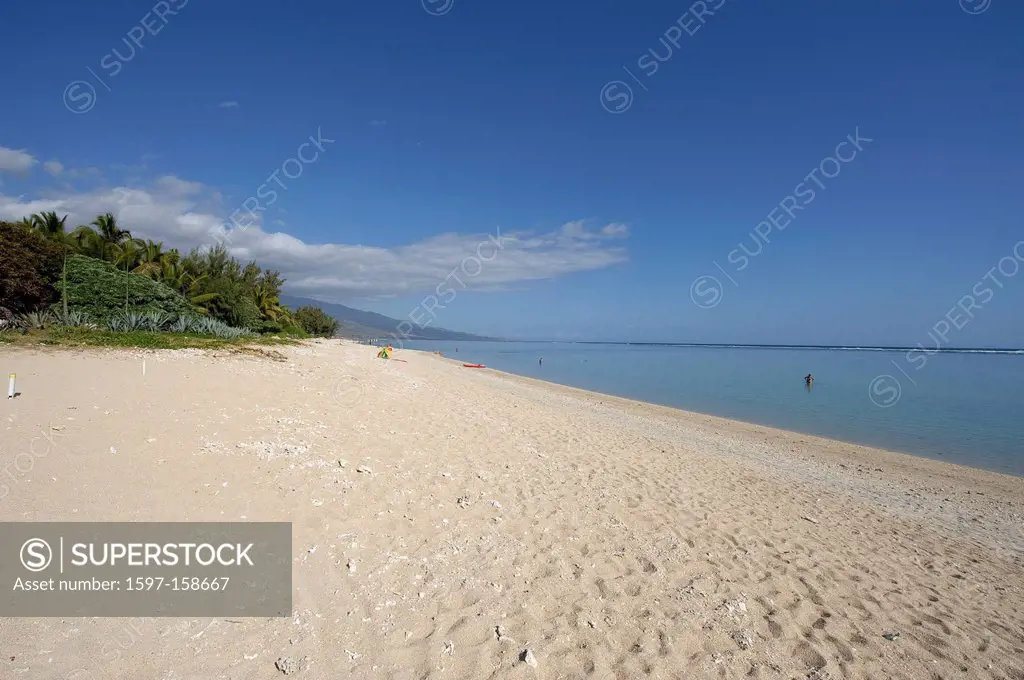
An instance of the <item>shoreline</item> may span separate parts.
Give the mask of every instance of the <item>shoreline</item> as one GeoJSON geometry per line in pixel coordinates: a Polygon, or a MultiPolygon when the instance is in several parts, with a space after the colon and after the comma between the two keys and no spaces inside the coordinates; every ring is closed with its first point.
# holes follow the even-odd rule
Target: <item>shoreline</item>
{"type": "MultiPolygon", "coordinates": [[[[882,451],[897,455],[909,456],[918,460],[926,460],[962,468],[1024,479],[1024,468],[1019,472],[976,464],[970,458],[977,458],[968,453],[965,460],[964,453],[952,454],[952,458],[960,458],[960,461],[951,460],[945,453],[935,453],[935,447],[930,447],[926,450],[890,448],[883,443],[875,443],[845,438],[829,433],[819,434],[758,421],[690,409],[686,407],[629,397],[621,397],[612,393],[590,390],[529,375],[521,375],[489,366],[488,370],[521,379],[534,380],[553,386],[569,388],[617,399],[676,410],[696,416],[704,416],[780,432],[832,442],[845,444],[875,451],[882,451]]],[[[774,349],[770,346],[738,345],[729,347],[737,347],[745,349],[774,349]]],[[[666,343],[578,343],[582,344],[638,344],[661,345],[666,343]]],[[[430,350],[416,348],[403,351],[433,354],[430,350]]],[[[864,348],[830,348],[828,349],[850,349],[850,351],[863,351],[864,348]]],[[[695,347],[704,347],[704,345],[691,345],[695,347]]],[[[809,347],[798,346],[799,350],[809,347]]],[[[975,452],[981,450],[975,447],[975,452]]]]}
{"type": "Polygon", "coordinates": [[[1013,677],[1024,672],[1017,651],[1024,646],[1024,479],[582,390],[496,371],[463,369],[457,360],[411,349],[396,353],[407,362],[378,361],[373,347],[332,339],[281,348],[261,356],[216,350],[0,350],[3,366],[16,365],[21,396],[7,404],[1,421],[4,465],[32,450],[32,465],[19,468],[0,502],[0,521],[289,521],[293,528],[293,613],[284,619],[8,619],[0,629],[0,643],[14,659],[0,662],[4,676],[96,678],[275,678],[275,660],[294,658],[300,678],[399,678],[668,677],[849,678],[1013,677]],[[53,449],[30,444],[43,433],[53,436],[53,449]],[[538,662],[536,670],[519,659],[528,647],[538,662]]]}
{"type": "MultiPolygon", "coordinates": [[[[519,381],[540,387],[566,391],[582,398],[591,398],[602,404],[606,401],[620,404],[624,407],[646,407],[663,410],[669,415],[676,413],[695,418],[704,418],[722,425],[738,426],[812,440],[821,445],[843,446],[850,447],[852,455],[861,450],[907,459],[903,463],[914,468],[916,463],[936,464],[940,468],[930,472],[940,474],[943,468],[953,468],[978,473],[985,473],[999,477],[1024,480],[1024,476],[1006,472],[933,458],[904,451],[884,448],[847,440],[782,428],[771,425],[711,414],[678,407],[605,393],[509,372],[487,366],[485,370],[513,381],[519,381]]],[[[404,352],[414,352],[434,357],[461,366],[463,362],[447,356],[439,357],[429,350],[405,349],[404,352]]]]}

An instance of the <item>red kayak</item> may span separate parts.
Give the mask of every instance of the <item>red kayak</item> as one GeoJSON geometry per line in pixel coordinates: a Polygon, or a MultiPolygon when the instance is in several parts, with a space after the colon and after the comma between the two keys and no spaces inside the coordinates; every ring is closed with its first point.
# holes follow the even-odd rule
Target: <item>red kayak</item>
{"type": "Polygon", "coordinates": [[[485,368],[486,366],[482,364],[468,364],[464,363],[462,367],[473,368],[485,368]]]}

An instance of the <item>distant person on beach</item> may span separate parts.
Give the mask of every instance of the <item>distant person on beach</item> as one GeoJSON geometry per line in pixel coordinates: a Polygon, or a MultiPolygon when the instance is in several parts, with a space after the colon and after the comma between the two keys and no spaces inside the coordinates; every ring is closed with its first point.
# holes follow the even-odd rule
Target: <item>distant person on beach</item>
{"type": "Polygon", "coordinates": [[[810,387],[813,385],[814,379],[813,374],[809,374],[804,378],[806,386],[810,387]]]}

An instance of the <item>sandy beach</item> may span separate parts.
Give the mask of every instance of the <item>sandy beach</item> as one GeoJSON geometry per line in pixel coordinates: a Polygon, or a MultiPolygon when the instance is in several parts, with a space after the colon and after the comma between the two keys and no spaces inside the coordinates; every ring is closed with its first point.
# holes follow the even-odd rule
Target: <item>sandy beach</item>
{"type": "Polygon", "coordinates": [[[244,354],[228,351],[91,351],[0,349],[0,370],[17,372],[20,397],[5,401],[0,420],[3,521],[292,521],[294,616],[274,619],[9,619],[0,621],[0,678],[40,680],[248,680],[287,677],[432,679],[545,678],[974,679],[1024,680],[1024,479],[546,384],[411,351],[397,351],[398,362],[377,360],[374,348],[333,340],[244,354]]]}

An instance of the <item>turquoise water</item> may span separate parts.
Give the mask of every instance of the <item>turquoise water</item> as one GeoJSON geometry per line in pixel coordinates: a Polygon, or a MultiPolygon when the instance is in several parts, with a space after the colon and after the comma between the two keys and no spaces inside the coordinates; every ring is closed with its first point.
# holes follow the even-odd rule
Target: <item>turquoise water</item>
{"type": "Polygon", "coordinates": [[[908,360],[906,351],[665,346],[522,342],[421,342],[406,342],[408,348],[443,351],[446,356],[470,363],[482,363],[495,369],[613,395],[918,455],[1018,475],[1024,475],[1024,355],[1017,353],[940,353],[908,360]],[[810,372],[815,376],[813,388],[807,391],[802,378],[810,372]]]}

